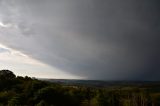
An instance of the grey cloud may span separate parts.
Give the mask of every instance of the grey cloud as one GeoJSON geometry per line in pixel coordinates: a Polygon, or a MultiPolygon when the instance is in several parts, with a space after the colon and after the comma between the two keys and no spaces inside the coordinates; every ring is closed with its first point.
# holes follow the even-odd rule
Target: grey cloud
{"type": "Polygon", "coordinates": [[[3,22],[13,24],[13,28],[0,29],[0,42],[4,44],[20,51],[34,58],[65,71],[76,75],[88,77],[90,79],[118,80],[119,79],[123,80],[127,79],[142,80],[158,80],[160,75],[159,71],[160,55],[159,42],[160,36],[160,29],[159,0],[144,0],[140,1],[136,0],[121,0],[123,1],[103,0],[99,1],[95,0],[47,0],[11,0],[5,0],[1,2],[2,7],[8,7],[0,10],[0,18],[3,22]],[[152,76],[148,76],[152,73],[152,76]]]}

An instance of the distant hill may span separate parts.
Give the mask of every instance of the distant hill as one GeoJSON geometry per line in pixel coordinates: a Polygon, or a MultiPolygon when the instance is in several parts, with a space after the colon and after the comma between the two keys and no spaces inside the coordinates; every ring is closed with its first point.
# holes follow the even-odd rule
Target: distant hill
{"type": "Polygon", "coordinates": [[[160,81],[111,81],[95,80],[85,80],[69,79],[38,79],[44,81],[48,81],[54,83],[62,84],[67,85],[73,85],[86,86],[101,87],[117,86],[142,86],[149,85],[156,86],[160,86],[160,81]]]}

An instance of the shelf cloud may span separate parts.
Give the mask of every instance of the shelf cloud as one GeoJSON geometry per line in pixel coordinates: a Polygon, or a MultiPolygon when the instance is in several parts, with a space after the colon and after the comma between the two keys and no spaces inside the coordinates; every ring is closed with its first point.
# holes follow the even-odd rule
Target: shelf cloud
{"type": "MultiPolygon", "coordinates": [[[[77,76],[81,76],[90,79],[113,80],[160,80],[160,13],[159,15],[160,7],[159,8],[160,2],[157,0],[107,0],[35,0],[0,0],[0,43],[14,49],[19,51],[28,56],[56,68],[60,69],[60,70],[77,76]]],[[[5,50],[0,50],[0,52],[5,50]]]]}

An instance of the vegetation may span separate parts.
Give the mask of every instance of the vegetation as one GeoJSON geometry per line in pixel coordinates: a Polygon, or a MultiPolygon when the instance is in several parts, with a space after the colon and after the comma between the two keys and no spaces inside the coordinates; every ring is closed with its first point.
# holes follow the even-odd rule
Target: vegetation
{"type": "Polygon", "coordinates": [[[73,85],[73,86],[62,85],[45,81],[41,81],[34,78],[27,77],[15,76],[14,73],[8,70],[1,70],[0,73],[0,106],[160,106],[160,88],[159,84],[157,85],[151,84],[147,85],[133,86],[120,86],[116,87],[114,86],[105,88],[101,87],[101,88],[96,87],[78,86],[73,85]]]}

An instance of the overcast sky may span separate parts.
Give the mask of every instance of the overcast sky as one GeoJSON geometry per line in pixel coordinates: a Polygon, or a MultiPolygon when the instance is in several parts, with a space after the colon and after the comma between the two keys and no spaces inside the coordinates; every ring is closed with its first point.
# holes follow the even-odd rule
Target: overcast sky
{"type": "Polygon", "coordinates": [[[24,75],[49,78],[74,78],[89,79],[112,80],[160,80],[160,5],[160,0],[0,0],[0,69],[4,68],[11,69],[19,75],[24,75]]]}

